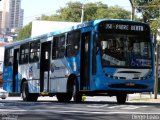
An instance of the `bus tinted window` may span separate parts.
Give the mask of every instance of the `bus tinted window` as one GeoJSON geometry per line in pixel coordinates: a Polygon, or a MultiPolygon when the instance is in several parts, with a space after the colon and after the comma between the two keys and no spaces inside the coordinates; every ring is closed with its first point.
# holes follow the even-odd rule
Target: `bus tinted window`
{"type": "Polygon", "coordinates": [[[75,56],[77,53],[79,49],[80,34],[80,32],[79,31],[75,31],[70,33],[69,33],[67,37],[67,46],[66,51],[67,49],[67,55],[65,55],[69,57],[70,56],[75,56]]]}
{"type": "Polygon", "coordinates": [[[107,30],[106,32],[102,32],[100,39],[101,40],[100,45],[101,45],[102,61],[103,66],[111,66],[118,67],[116,66],[131,67],[151,67],[151,46],[149,36],[144,35],[146,34],[141,34],[133,32],[129,34],[125,31],[126,32],[122,32],[122,31],[118,33],[110,32],[108,34],[107,30]]]}
{"type": "Polygon", "coordinates": [[[23,64],[28,63],[29,55],[29,43],[25,44],[20,47],[20,64],[23,64]]]}
{"type": "Polygon", "coordinates": [[[54,37],[53,42],[52,56],[52,59],[60,58],[64,57],[65,51],[65,36],[63,35],[59,37],[54,37]]]}
{"type": "Polygon", "coordinates": [[[39,61],[40,53],[40,43],[41,42],[38,41],[30,43],[30,53],[29,62],[38,62],[39,61]]]}
{"type": "Polygon", "coordinates": [[[59,38],[58,37],[54,37],[53,42],[52,55],[52,59],[58,58],[57,57],[57,56],[58,50],[57,52],[58,46],[58,42],[59,38]]]}
{"type": "Polygon", "coordinates": [[[10,49],[6,49],[5,54],[5,61],[4,62],[5,66],[12,66],[13,62],[13,48],[8,48],[10,49]]]}
{"type": "Polygon", "coordinates": [[[65,51],[65,36],[61,36],[59,41],[58,42],[59,46],[58,44],[58,58],[60,58],[64,57],[65,51]]]}

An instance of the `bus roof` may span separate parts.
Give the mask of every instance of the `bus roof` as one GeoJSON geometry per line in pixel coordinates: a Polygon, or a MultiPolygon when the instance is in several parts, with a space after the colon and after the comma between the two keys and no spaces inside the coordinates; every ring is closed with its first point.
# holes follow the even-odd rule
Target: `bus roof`
{"type": "Polygon", "coordinates": [[[31,38],[32,37],[28,38],[27,38],[23,40],[17,41],[13,43],[6,45],[5,47],[9,48],[10,47],[17,46],[23,44],[25,44],[27,42],[36,41],[34,40],[42,39],[52,36],[59,34],[60,34],[74,30],[75,30],[87,27],[95,26],[100,23],[105,21],[108,22],[106,21],[111,22],[124,22],[133,23],[137,24],[135,23],[139,23],[147,25],[149,25],[143,22],[135,21],[134,21],[122,19],[99,19],[97,20],[93,20],[89,22],[85,22],[74,26],[67,28],[62,29],[64,30],[55,31],[41,35],[31,38]]]}

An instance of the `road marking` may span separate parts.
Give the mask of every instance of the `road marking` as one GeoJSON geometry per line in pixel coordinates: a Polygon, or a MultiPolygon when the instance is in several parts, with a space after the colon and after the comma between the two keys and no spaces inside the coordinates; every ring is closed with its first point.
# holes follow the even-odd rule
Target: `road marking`
{"type": "Polygon", "coordinates": [[[0,103],[0,106],[4,106],[4,103],[0,103]]]}
{"type": "Polygon", "coordinates": [[[127,110],[133,109],[131,110],[136,109],[147,107],[149,106],[142,106],[128,105],[118,105],[116,106],[107,107],[113,109],[115,108],[124,109],[129,109],[127,110]]]}
{"type": "Polygon", "coordinates": [[[131,106],[127,106],[123,108],[120,109],[128,109],[129,110],[142,108],[149,107],[147,106],[141,106],[129,105],[131,106]]]}
{"type": "Polygon", "coordinates": [[[94,108],[100,108],[107,107],[109,105],[107,104],[103,105],[87,105],[87,107],[94,108]]]}
{"type": "MultiPolygon", "coordinates": [[[[145,108],[149,106],[144,106],[130,105],[119,105],[113,104],[115,105],[105,104],[93,104],[91,105],[86,105],[86,107],[78,107],[74,108],[70,107],[70,110],[76,110],[74,111],[79,110],[91,110],[89,109],[93,110],[93,108],[98,109],[103,108],[108,109],[106,108],[111,109],[116,109],[129,110],[133,110],[143,108],[145,108]]],[[[53,109],[60,109],[58,108],[67,109],[68,111],[68,107],[62,106],[61,107],[57,106],[51,106],[48,108],[53,109]]],[[[21,104],[23,105],[24,104],[29,105],[27,104],[32,105],[36,103],[27,103],[29,102],[25,103],[25,102],[21,104]]],[[[0,103],[0,106],[5,106],[4,103],[0,103]]],[[[18,103],[13,103],[16,104],[18,103]]],[[[64,104],[59,104],[62,105],[64,104]]]]}
{"type": "Polygon", "coordinates": [[[123,108],[127,106],[125,105],[114,105],[116,106],[107,107],[110,108],[123,108]]]}
{"type": "Polygon", "coordinates": [[[107,104],[103,105],[87,105],[87,107],[92,108],[104,108],[105,107],[111,109],[119,108],[120,109],[136,109],[144,107],[148,107],[146,106],[140,106],[128,105],[130,106],[126,105],[116,105],[108,107],[110,106],[107,104]]]}
{"type": "Polygon", "coordinates": [[[72,114],[73,116],[73,113],[82,114],[82,113],[85,114],[101,114],[106,115],[110,114],[109,115],[113,114],[160,114],[159,112],[155,113],[149,113],[151,112],[147,113],[146,110],[144,113],[142,112],[132,112],[134,111],[128,112],[129,111],[125,112],[113,111],[74,111],[76,110],[72,111],[74,110],[69,111],[71,110],[66,111],[62,110],[43,110],[39,109],[33,110],[26,110],[20,109],[22,110],[16,110],[6,109],[4,110],[0,109],[0,113],[1,111],[5,113],[10,112],[19,112],[15,114],[24,114],[22,113],[23,111],[25,115],[26,112],[29,112],[33,114],[38,114],[42,113],[40,114],[45,114],[46,111],[47,113],[50,112],[60,114],[72,114]]]}

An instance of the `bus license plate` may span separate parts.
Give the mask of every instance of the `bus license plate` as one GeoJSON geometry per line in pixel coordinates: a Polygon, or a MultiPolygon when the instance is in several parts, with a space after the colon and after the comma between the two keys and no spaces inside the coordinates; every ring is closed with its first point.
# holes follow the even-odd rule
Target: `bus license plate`
{"type": "Polygon", "coordinates": [[[135,83],[130,82],[128,83],[124,84],[127,86],[135,86],[135,83]]]}

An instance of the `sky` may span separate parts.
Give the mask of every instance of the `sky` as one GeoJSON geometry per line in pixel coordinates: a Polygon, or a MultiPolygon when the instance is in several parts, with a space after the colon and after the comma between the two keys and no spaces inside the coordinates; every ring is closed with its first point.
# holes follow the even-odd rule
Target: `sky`
{"type": "Polygon", "coordinates": [[[56,13],[56,10],[60,9],[60,8],[65,6],[65,4],[71,1],[73,2],[78,1],[86,3],[89,2],[97,2],[101,1],[101,2],[110,6],[114,6],[117,5],[127,10],[131,10],[131,8],[129,0],[22,0],[21,4],[21,8],[24,9],[24,25],[25,25],[32,21],[36,19],[36,17],[40,17],[43,14],[50,15],[56,13]]]}
{"type": "Polygon", "coordinates": [[[108,4],[110,6],[118,5],[119,6],[125,8],[123,9],[131,10],[131,8],[129,0],[22,0],[21,7],[23,10],[24,8],[24,25],[25,25],[31,21],[36,19],[34,18],[41,16],[43,14],[50,15],[56,13],[56,10],[60,9],[60,8],[65,6],[65,4],[71,1],[73,2],[78,1],[86,3],[89,2],[96,2],[100,1],[105,4],[108,4]]]}

